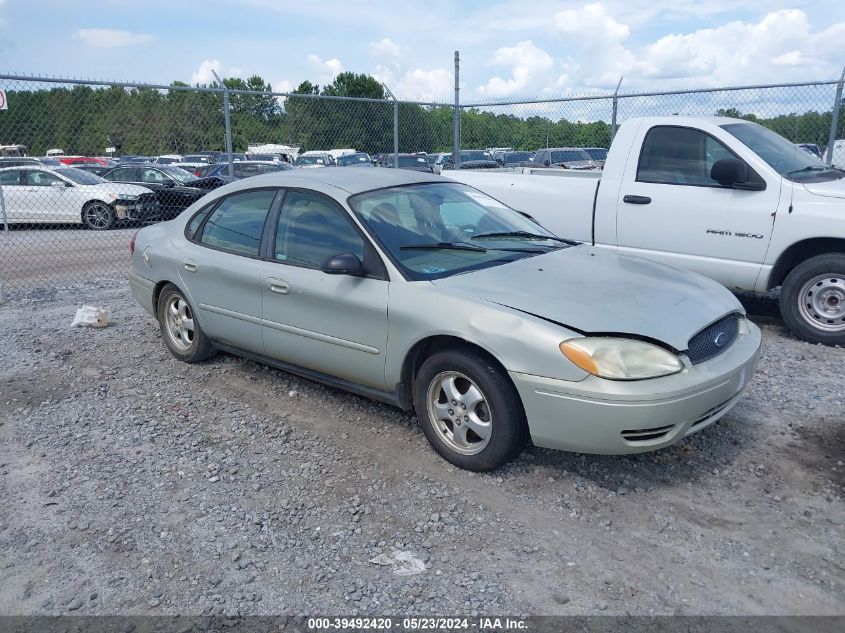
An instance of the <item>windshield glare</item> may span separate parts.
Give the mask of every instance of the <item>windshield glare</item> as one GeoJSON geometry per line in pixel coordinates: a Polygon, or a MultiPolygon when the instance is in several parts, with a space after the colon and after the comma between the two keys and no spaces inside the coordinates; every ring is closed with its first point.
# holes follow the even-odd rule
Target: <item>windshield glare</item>
{"type": "Polygon", "coordinates": [[[195,176],[184,169],[177,167],[171,167],[160,167],[161,171],[170,176],[176,180],[183,183],[196,178],[195,176]]]}
{"type": "Polygon", "coordinates": [[[501,264],[562,247],[558,241],[517,237],[503,237],[472,240],[484,234],[515,231],[552,236],[549,232],[511,208],[473,188],[459,183],[422,183],[372,191],[352,196],[349,203],[354,212],[371,231],[406,277],[413,280],[437,279],[458,273],[501,264]],[[436,243],[459,243],[479,248],[475,250],[403,250],[401,246],[438,244],[436,243]],[[531,252],[514,252],[501,249],[524,249],[531,252]]]}
{"type": "MultiPolygon", "coordinates": [[[[724,124],[720,127],[735,137],[748,147],[781,175],[790,180],[797,181],[818,177],[818,172],[830,169],[826,164],[814,155],[800,148],[778,134],[758,124],[748,122],[724,124]]],[[[833,172],[838,177],[842,177],[841,173],[833,172]]]]}
{"type": "Polygon", "coordinates": [[[68,167],[53,170],[57,173],[67,178],[77,184],[84,185],[93,185],[107,183],[107,180],[91,172],[75,168],[68,167]]]}

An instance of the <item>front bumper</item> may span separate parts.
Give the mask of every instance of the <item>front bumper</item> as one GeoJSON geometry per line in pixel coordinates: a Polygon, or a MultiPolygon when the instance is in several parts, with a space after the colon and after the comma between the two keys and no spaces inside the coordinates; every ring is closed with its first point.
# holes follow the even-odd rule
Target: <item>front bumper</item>
{"type": "Polygon", "coordinates": [[[761,341],[760,329],[746,320],[744,328],[730,348],[715,358],[694,366],[685,361],[686,368],[680,373],[662,378],[634,381],[613,381],[591,376],[580,382],[572,382],[513,372],[509,373],[522,399],[533,443],[538,446],[584,453],[617,454],[644,452],[670,445],[690,434],[702,430],[720,418],[735,404],[755,372],[759,356],[761,341]]]}
{"type": "Polygon", "coordinates": [[[159,218],[161,213],[159,203],[153,199],[149,201],[134,201],[118,199],[113,204],[117,218],[123,220],[131,220],[140,221],[153,220],[159,218]]]}

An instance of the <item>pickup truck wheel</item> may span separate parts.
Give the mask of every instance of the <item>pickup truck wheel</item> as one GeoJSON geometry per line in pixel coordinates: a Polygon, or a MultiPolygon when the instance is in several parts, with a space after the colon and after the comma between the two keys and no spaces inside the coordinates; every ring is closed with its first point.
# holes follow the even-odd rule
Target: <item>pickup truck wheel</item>
{"type": "Polygon", "coordinates": [[[112,228],[116,221],[116,216],[113,208],[104,202],[100,201],[91,201],[84,206],[82,213],[82,222],[88,229],[95,230],[106,230],[112,228]]]}
{"type": "Polygon", "coordinates": [[[488,357],[473,350],[466,349],[458,351],[444,351],[433,354],[422,364],[414,383],[414,406],[421,428],[434,449],[449,462],[463,469],[474,471],[489,471],[498,468],[514,457],[523,447],[527,439],[527,427],[523,406],[516,390],[506,373],[488,357]]]}
{"type": "Polygon", "coordinates": [[[780,300],[780,310],[785,322],[798,337],[810,342],[828,345],[845,345],[845,255],[830,253],[810,258],[793,269],[787,277],[782,288],[780,300]]]}
{"type": "Polygon", "coordinates": [[[202,330],[199,323],[196,319],[193,308],[179,289],[172,284],[168,284],[162,290],[159,296],[157,312],[160,328],[165,344],[172,355],[183,362],[192,363],[203,361],[215,355],[217,351],[202,330]]]}

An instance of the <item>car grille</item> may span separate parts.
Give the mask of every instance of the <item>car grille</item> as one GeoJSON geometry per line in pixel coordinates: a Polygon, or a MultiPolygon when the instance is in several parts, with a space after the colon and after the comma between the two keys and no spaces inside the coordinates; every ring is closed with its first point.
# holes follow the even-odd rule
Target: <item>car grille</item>
{"type": "Polygon", "coordinates": [[[694,365],[711,359],[725,351],[734,341],[738,334],[740,316],[736,314],[731,314],[713,323],[697,334],[689,340],[687,354],[690,361],[694,365]]]}

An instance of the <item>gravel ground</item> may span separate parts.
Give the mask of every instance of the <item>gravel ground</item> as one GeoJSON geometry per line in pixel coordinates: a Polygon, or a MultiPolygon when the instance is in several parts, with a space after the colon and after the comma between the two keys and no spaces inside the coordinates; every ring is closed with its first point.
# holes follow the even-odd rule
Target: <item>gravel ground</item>
{"type": "Polygon", "coordinates": [[[455,469],[434,454],[409,414],[225,354],[196,367],[177,362],[165,351],[155,322],[137,306],[123,281],[106,279],[73,287],[35,289],[0,306],[0,614],[474,614],[845,614],[845,422],[843,418],[845,351],[806,344],[791,337],[775,317],[771,300],[748,303],[764,334],[764,356],[747,396],[719,423],[676,446],[655,453],[620,457],[587,456],[528,448],[512,465],[482,476],[455,469]],[[110,308],[114,324],[102,330],[68,328],[75,308],[83,302],[110,308]]]}

